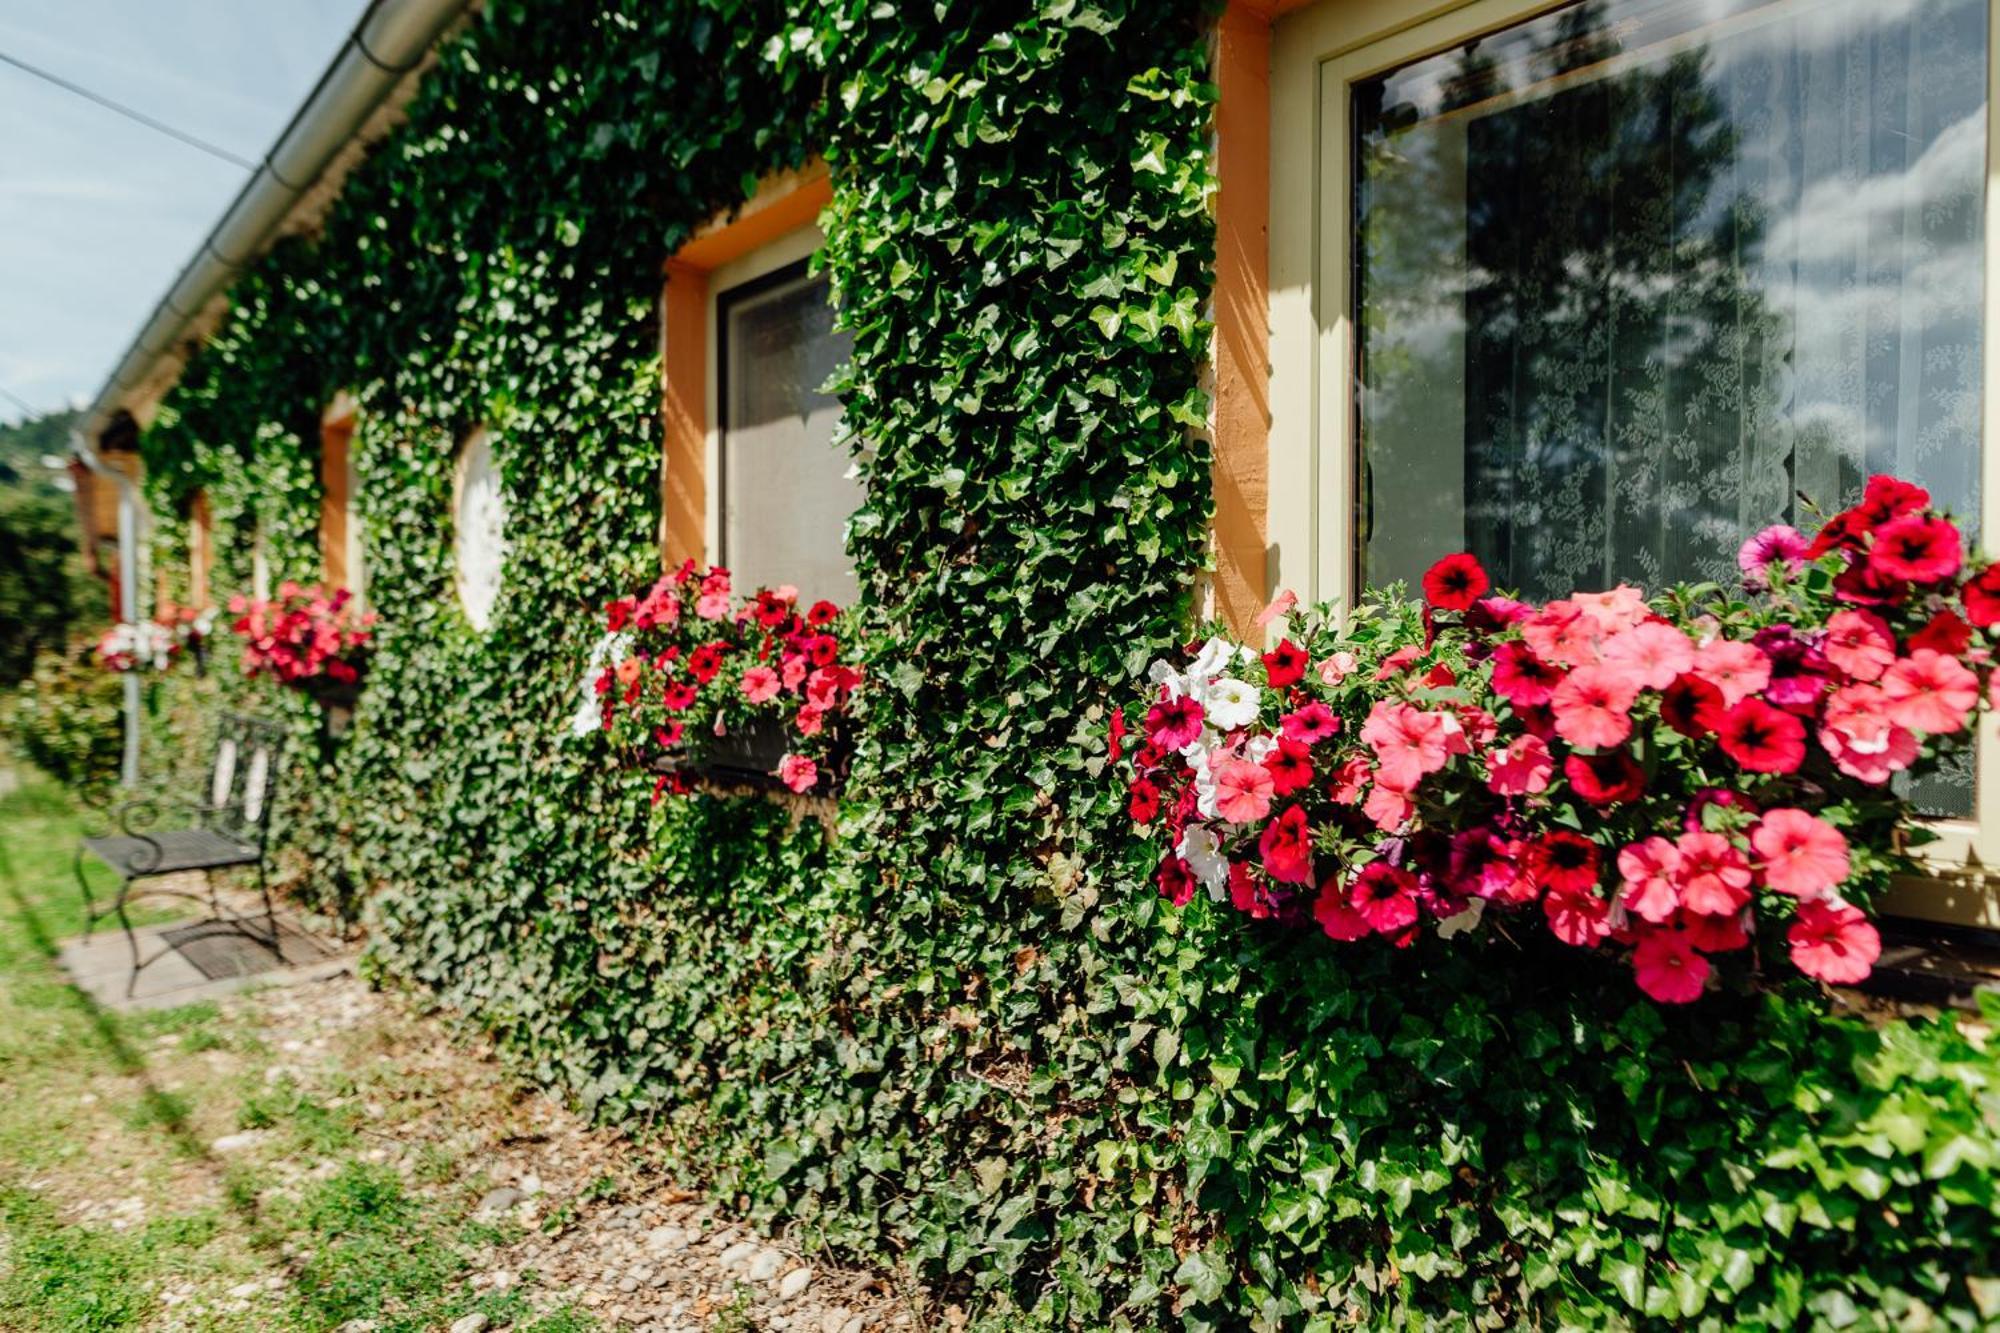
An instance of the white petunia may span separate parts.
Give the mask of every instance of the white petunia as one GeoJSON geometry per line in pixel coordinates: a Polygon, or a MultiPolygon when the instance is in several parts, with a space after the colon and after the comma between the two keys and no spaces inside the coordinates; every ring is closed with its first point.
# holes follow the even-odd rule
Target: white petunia
{"type": "Polygon", "coordinates": [[[603,725],[600,696],[596,693],[595,682],[605,668],[615,665],[631,654],[632,636],[626,632],[606,633],[593,648],[579,686],[580,699],[578,709],[571,719],[570,728],[573,735],[581,738],[601,729],[603,725]]]}
{"type": "Polygon", "coordinates": [[[1212,637],[1205,643],[1186,673],[1189,682],[1196,686],[1207,683],[1228,668],[1236,651],[1235,646],[1220,637],[1212,637]]]}
{"type": "Polygon", "coordinates": [[[1225,896],[1229,867],[1227,859],[1222,855],[1215,835],[1206,827],[1198,824],[1189,826],[1184,832],[1176,851],[1192,872],[1207,888],[1212,899],[1220,903],[1225,896]]]}
{"type": "Polygon", "coordinates": [[[1448,939],[1473,930],[1482,922],[1486,899],[1476,897],[1471,899],[1465,909],[1439,921],[1437,932],[1440,939],[1448,939]]]}
{"type": "Polygon", "coordinates": [[[1218,787],[1210,765],[1210,754],[1207,748],[1189,747],[1195,751],[1191,754],[1183,752],[1192,775],[1194,788],[1197,798],[1196,811],[1206,818],[1215,818],[1217,813],[1218,787]]]}
{"type": "Polygon", "coordinates": [[[1261,694],[1255,687],[1235,678],[1223,677],[1210,683],[1203,701],[1207,720],[1219,730],[1227,731],[1249,726],[1257,720],[1261,705],[1261,694]]]}

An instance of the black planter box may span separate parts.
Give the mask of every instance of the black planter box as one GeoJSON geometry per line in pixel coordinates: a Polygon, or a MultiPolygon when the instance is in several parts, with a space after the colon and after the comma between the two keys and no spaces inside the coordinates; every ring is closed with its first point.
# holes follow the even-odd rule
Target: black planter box
{"type": "Polygon", "coordinates": [[[354,710],[362,691],[362,679],[344,682],[323,676],[301,683],[301,688],[321,705],[324,736],[328,739],[336,739],[345,734],[351,724],[354,710]]]}
{"type": "MultiPolygon", "coordinates": [[[[763,716],[744,727],[721,736],[701,735],[698,745],[684,742],[681,752],[655,757],[652,766],[657,773],[677,773],[724,787],[747,787],[770,791],[789,791],[778,776],[779,763],[790,747],[786,726],[776,717],[763,716]]],[[[819,764],[819,783],[804,796],[829,797],[837,795],[846,774],[848,747],[836,741],[833,756],[819,764]]]]}

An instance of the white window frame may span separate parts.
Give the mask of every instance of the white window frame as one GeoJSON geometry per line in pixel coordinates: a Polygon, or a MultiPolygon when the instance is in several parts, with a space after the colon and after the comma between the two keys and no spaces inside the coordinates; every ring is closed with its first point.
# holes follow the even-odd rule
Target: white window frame
{"type": "Polygon", "coordinates": [[[739,259],[720,265],[708,275],[704,316],[706,336],[705,397],[709,407],[705,433],[705,510],[704,545],[713,561],[722,558],[723,498],[724,472],[722,450],[723,422],[727,409],[720,396],[724,333],[718,319],[723,302],[734,290],[815,255],[824,246],[824,235],[817,225],[808,225],[787,233],[739,259]]]}
{"type": "MultiPolygon", "coordinates": [[[[1274,586],[1291,588],[1307,600],[1350,604],[1358,572],[1355,556],[1358,467],[1354,417],[1354,336],[1351,316],[1352,84],[1565,6],[1569,0],[1322,0],[1278,19],[1272,33],[1271,98],[1269,539],[1275,548],[1274,586]]],[[[1900,886],[1880,905],[1885,911],[2000,929],[2000,895],[1987,867],[2000,867],[2000,719],[1990,714],[1980,722],[1974,818],[1934,822],[1940,840],[1924,850],[1934,877],[1900,886]]],[[[1989,0],[1984,268],[1980,527],[1988,550],[2000,549],[2000,114],[2000,0],[1989,0]]]]}

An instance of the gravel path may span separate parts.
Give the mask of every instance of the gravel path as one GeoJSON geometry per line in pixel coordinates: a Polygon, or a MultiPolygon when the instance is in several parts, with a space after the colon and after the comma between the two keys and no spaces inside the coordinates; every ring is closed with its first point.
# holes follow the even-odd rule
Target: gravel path
{"type": "MultiPolygon", "coordinates": [[[[264,1184],[261,1205],[281,1205],[357,1160],[395,1168],[414,1193],[485,1227],[473,1233],[494,1238],[467,1251],[474,1292],[516,1288],[535,1311],[579,1308],[605,1329],[679,1333],[713,1329],[728,1333],[914,1333],[929,1327],[917,1293],[879,1274],[842,1265],[790,1238],[760,1233],[668,1179],[672,1167],[616,1132],[598,1128],[506,1072],[483,1043],[452,1040],[437,1019],[418,1014],[402,999],[371,990],[349,972],[330,979],[232,997],[222,1003],[218,1026],[231,1035],[222,1046],[192,1054],[167,1037],[147,1054],[163,1086],[262,1083],[359,1121],[357,1147],[321,1154],[301,1150],[283,1125],[211,1134],[205,1143],[211,1164],[253,1170],[264,1184]]],[[[282,1274],[231,1288],[223,1299],[192,1287],[160,1293],[172,1327],[205,1327],[204,1310],[241,1322],[283,1297],[282,1274]]],[[[70,1215],[104,1220],[137,1202],[114,1180],[99,1180],[70,1215]]],[[[450,1333],[502,1333],[511,1326],[472,1313],[449,1325],[450,1333]]],[[[374,1322],[356,1319],[341,1333],[370,1333],[374,1322]]],[[[191,1172],[186,1189],[210,1189],[191,1172]]],[[[286,1242],[294,1266],[306,1258],[286,1242]]]]}

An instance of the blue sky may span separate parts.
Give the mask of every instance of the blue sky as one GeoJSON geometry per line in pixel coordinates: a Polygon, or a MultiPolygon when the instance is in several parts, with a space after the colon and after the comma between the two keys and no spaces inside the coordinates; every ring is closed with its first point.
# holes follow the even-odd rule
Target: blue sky
{"type": "MultiPolygon", "coordinates": [[[[247,172],[0,63],[0,391],[0,423],[24,415],[8,394],[48,411],[92,396],[153,306],[247,177],[247,172]]],[[[363,0],[8,0],[0,9],[0,51],[75,82],[249,160],[259,161],[366,6],[363,0]]]]}

